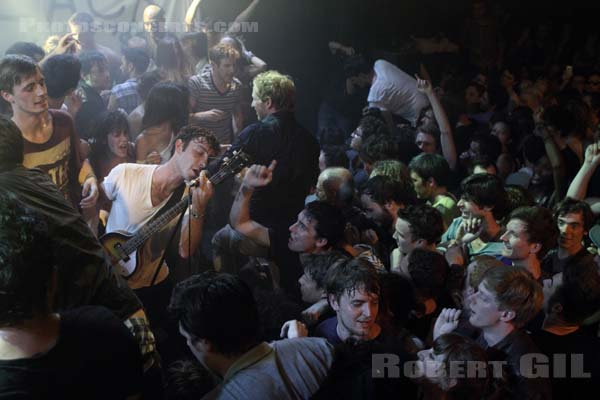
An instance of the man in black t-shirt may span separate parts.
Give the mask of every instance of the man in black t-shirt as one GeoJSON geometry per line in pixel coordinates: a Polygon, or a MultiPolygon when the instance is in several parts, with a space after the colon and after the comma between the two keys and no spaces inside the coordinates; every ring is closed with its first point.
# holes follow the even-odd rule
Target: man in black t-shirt
{"type": "Polygon", "coordinates": [[[542,263],[542,268],[546,275],[554,275],[558,273],[564,272],[565,267],[572,263],[583,264],[594,264],[593,257],[584,246],[584,239],[591,228],[593,224],[594,217],[589,205],[585,202],[566,197],[566,199],[556,205],[554,212],[554,219],[556,223],[560,234],[558,240],[558,247],[550,251],[544,259],[542,263]]]}

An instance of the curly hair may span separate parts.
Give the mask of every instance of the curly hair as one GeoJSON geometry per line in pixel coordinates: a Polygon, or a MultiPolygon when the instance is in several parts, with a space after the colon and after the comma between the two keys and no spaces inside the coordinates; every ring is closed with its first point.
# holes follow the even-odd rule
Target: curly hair
{"type": "Polygon", "coordinates": [[[219,66],[222,60],[232,58],[236,60],[240,58],[240,53],[232,46],[228,44],[221,43],[209,49],[208,56],[209,56],[209,60],[219,66]]]}
{"type": "Polygon", "coordinates": [[[185,150],[191,141],[202,138],[206,141],[210,148],[210,150],[214,150],[220,148],[218,141],[212,132],[208,129],[193,125],[188,125],[181,128],[176,136],[175,140],[181,140],[184,145],[183,150],[185,150]]]}
{"type": "Polygon", "coordinates": [[[370,178],[377,176],[386,176],[397,182],[410,182],[410,175],[408,167],[400,161],[396,160],[382,160],[376,162],[373,167],[373,169],[369,177],[370,178]]]}
{"type": "Polygon", "coordinates": [[[256,76],[253,81],[253,94],[264,103],[269,97],[277,110],[293,110],[295,107],[295,96],[296,90],[295,85],[291,77],[282,74],[277,71],[271,70],[262,73],[256,76]]]}
{"type": "Polygon", "coordinates": [[[390,135],[389,129],[386,124],[382,119],[372,115],[367,115],[360,119],[359,125],[362,130],[362,139],[365,140],[369,137],[376,135],[390,135]]]}
{"type": "Polygon", "coordinates": [[[360,159],[366,163],[373,164],[378,161],[389,159],[397,159],[399,154],[398,143],[389,135],[378,134],[370,136],[364,141],[360,149],[359,154],[360,159]]]}
{"type": "Polygon", "coordinates": [[[38,214],[20,205],[17,198],[10,194],[3,191],[0,195],[0,327],[14,326],[24,320],[32,318],[36,315],[50,312],[48,300],[48,287],[54,267],[53,251],[46,221],[38,214]]]}

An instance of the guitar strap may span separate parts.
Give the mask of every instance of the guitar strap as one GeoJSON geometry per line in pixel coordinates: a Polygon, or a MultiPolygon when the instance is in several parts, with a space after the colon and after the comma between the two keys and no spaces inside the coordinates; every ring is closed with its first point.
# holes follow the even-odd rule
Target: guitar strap
{"type": "Polygon", "coordinates": [[[182,195],[186,186],[183,182],[173,193],[173,194],[162,208],[146,223],[146,225],[159,217],[182,199],[182,195]]]}
{"type": "MultiPolygon", "coordinates": [[[[154,284],[163,265],[167,254],[167,251],[178,229],[185,214],[185,209],[181,214],[177,223],[165,247],[163,254],[150,284],[150,287],[154,286],[154,284]]],[[[152,221],[168,210],[178,202],[181,200],[183,192],[184,192],[186,185],[182,183],[173,193],[173,194],[167,202],[157,213],[150,221],[152,221]]]]}

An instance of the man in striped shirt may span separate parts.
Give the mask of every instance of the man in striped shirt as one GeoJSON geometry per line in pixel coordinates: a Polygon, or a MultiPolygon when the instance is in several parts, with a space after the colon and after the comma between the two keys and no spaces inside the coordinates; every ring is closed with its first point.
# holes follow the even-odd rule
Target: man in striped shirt
{"type": "Polygon", "coordinates": [[[221,144],[231,144],[243,125],[240,103],[241,99],[241,82],[234,75],[235,64],[240,55],[238,51],[229,45],[220,44],[210,49],[209,54],[210,63],[204,67],[201,73],[190,78],[189,87],[193,103],[190,118],[190,123],[199,125],[212,131],[221,144]]]}

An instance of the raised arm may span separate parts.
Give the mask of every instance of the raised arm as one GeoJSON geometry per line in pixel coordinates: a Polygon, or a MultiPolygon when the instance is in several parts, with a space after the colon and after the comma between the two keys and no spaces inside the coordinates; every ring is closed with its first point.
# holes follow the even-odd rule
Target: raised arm
{"type": "Polygon", "coordinates": [[[237,33],[241,31],[241,24],[245,22],[249,21],[258,4],[261,0],[253,0],[248,6],[248,7],[239,14],[231,25],[226,33],[227,34],[237,33]]]}
{"type": "Polygon", "coordinates": [[[270,246],[269,234],[267,228],[250,218],[250,200],[255,189],[261,187],[268,185],[272,180],[273,176],[273,171],[276,165],[276,161],[272,161],[269,167],[258,165],[253,165],[249,168],[244,177],[242,184],[234,201],[230,214],[230,224],[235,230],[259,244],[265,246],[270,246]]]}
{"type": "Polygon", "coordinates": [[[422,79],[417,75],[415,75],[417,82],[417,90],[426,95],[432,107],[433,113],[440,130],[440,144],[443,155],[452,170],[454,170],[456,166],[457,160],[456,148],[450,124],[448,118],[442,105],[433,90],[430,82],[422,79]]]}
{"type": "Polygon", "coordinates": [[[193,1],[186,12],[184,19],[188,32],[194,32],[194,21],[196,14],[199,10],[199,5],[201,4],[202,0],[193,0],[193,1]]]}
{"type": "Polygon", "coordinates": [[[245,47],[244,41],[239,38],[235,39],[240,43],[242,52],[242,57],[244,57],[248,63],[245,72],[250,80],[252,79],[262,72],[266,71],[267,67],[267,63],[255,55],[245,47]]]}
{"type": "Polygon", "coordinates": [[[587,191],[590,180],[594,173],[600,163],[600,142],[597,142],[590,145],[586,148],[584,161],[580,169],[568,189],[567,196],[579,200],[584,200],[586,196],[587,191]]]}

